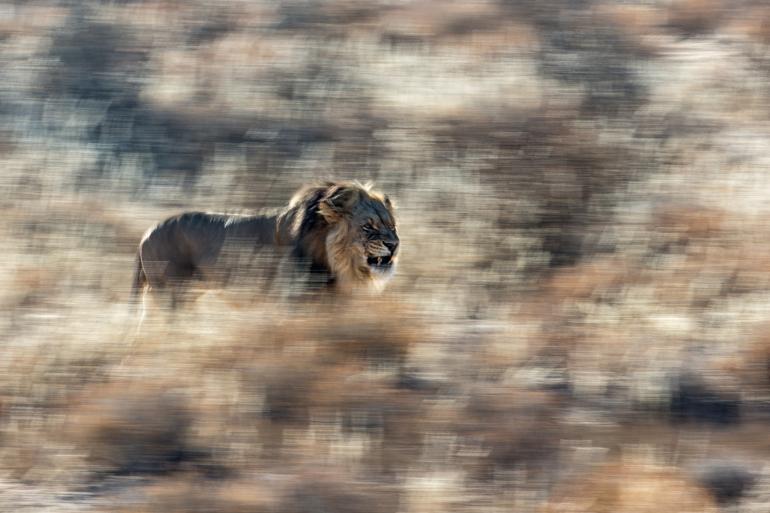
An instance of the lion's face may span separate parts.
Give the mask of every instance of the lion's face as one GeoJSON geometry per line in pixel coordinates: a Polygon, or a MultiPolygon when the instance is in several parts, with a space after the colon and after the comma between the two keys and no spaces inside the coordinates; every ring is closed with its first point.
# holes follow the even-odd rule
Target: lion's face
{"type": "Polygon", "coordinates": [[[332,191],[322,207],[321,212],[332,227],[326,239],[326,249],[330,267],[337,278],[345,286],[366,282],[379,289],[394,274],[399,254],[399,243],[392,203],[387,197],[359,185],[348,185],[332,191]]]}
{"type": "Polygon", "coordinates": [[[392,212],[386,208],[384,202],[375,201],[370,205],[362,204],[362,211],[354,222],[357,227],[358,236],[354,244],[360,244],[363,249],[362,253],[365,260],[365,264],[372,276],[385,278],[390,277],[394,272],[398,257],[399,241],[392,212]]]}

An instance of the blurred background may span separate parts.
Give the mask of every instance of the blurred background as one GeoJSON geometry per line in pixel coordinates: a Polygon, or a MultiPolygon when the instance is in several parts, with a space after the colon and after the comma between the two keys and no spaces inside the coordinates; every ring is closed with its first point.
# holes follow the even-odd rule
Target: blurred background
{"type": "Polygon", "coordinates": [[[231,513],[646,512],[770,512],[770,225],[770,80],[770,7],[762,0],[281,0],[20,0],[0,2],[0,200],[3,210],[0,274],[0,510],[19,512],[231,513]],[[402,252],[399,271],[383,296],[352,301],[231,301],[208,295],[171,319],[149,319],[138,334],[128,297],[137,243],[148,226],[178,211],[252,209],[283,205],[299,185],[325,178],[372,180],[397,203],[402,252]]]}

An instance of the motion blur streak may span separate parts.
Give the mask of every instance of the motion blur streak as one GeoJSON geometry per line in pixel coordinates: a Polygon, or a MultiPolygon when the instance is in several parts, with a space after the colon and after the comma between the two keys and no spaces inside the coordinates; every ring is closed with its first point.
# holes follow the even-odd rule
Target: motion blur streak
{"type": "MultiPolygon", "coordinates": [[[[770,371],[770,7],[760,0],[119,0],[8,0],[0,3],[0,237],[0,512],[220,513],[667,512],[758,512],[770,509],[770,371]],[[283,263],[282,254],[235,255],[227,286],[202,292],[171,312],[162,301],[139,312],[129,297],[137,245],[149,226],[185,211],[245,213],[282,207],[299,187],[328,180],[370,181],[393,200],[398,233],[398,269],[380,295],[331,294],[301,270],[265,287],[259,271],[283,263]]],[[[387,266],[381,246],[361,261],[387,266]]]]}

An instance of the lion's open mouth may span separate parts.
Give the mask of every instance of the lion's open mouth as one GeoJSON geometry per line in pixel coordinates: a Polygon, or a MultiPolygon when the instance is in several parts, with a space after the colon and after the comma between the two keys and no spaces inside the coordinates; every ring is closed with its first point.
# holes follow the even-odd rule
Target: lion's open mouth
{"type": "Polygon", "coordinates": [[[376,269],[381,269],[383,270],[388,269],[392,266],[393,262],[391,256],[372,256],[367,258],[367,263],[371,268],[376,269]]]}

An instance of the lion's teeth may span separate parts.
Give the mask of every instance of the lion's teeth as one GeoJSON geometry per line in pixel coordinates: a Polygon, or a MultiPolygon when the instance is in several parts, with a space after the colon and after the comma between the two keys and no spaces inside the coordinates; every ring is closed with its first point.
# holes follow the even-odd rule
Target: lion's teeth
{"type": "Polygon", "coordinates": [[[382,259],[383,258],[379,257],[377,259],[377,264],[380,265],[381,265],[382,261],[382,259]]]}

